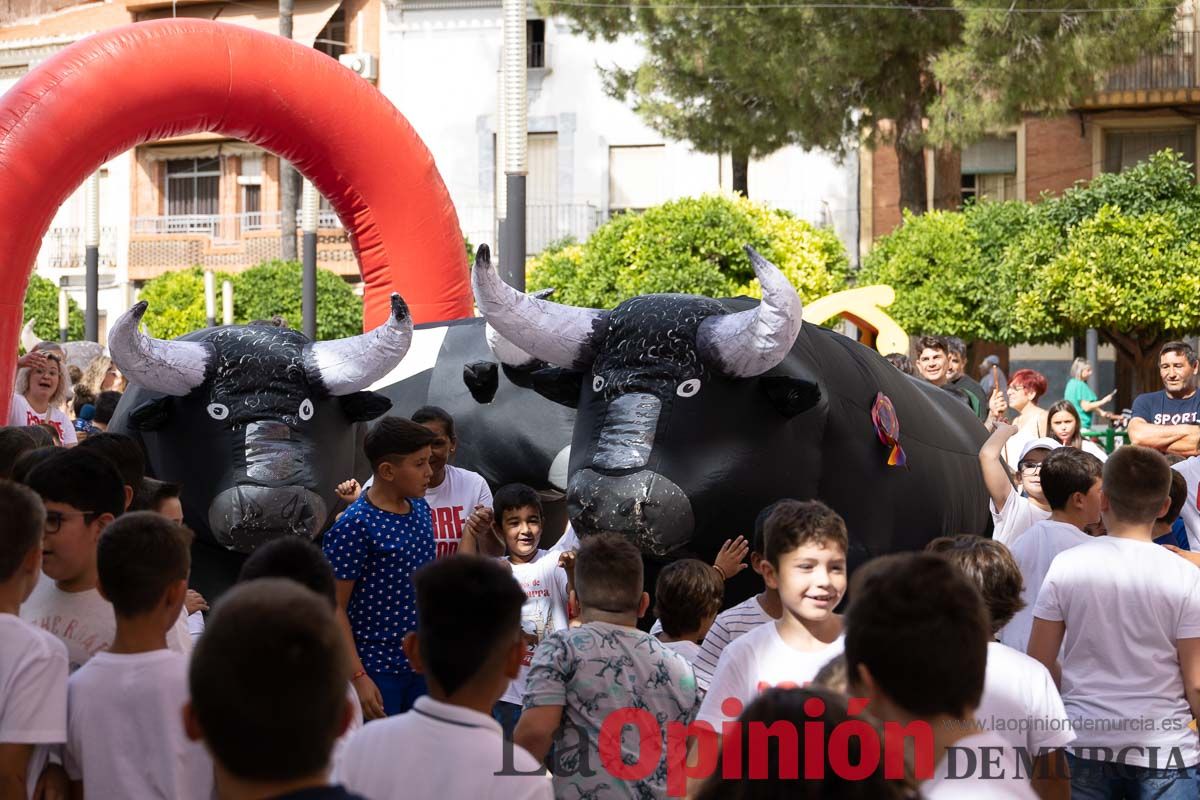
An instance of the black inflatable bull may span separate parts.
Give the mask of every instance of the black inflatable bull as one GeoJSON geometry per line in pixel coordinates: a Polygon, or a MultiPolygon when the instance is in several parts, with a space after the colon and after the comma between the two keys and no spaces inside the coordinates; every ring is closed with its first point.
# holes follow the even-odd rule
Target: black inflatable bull
{"type": "Polygon", "coordinates": [[[112,357],[131,383],[119,406],[110,429],[133,436],[142,443],[150,475],[182,484],[186,523],[195,531],[192,585],[211,599],[233,583],[245,555],[264,542],[283,535],[317,536],[328,524],[336,483],[355,473],[362,437],[354,435],[354,424],[379,417],[390,408],[390,400],[364,389],[394,368],[409,350],[413,323],[403,299],[393,294],[391,318],[379,328],[359,336],[315,343],[300,332],[267,323],[218,327],[192,333],[171,341],[153,339],[137,331],[147,303],[138,303],[115,323],[108,336],[112,357]]]}
{"type": "Polygon", "coordinates": [[[480,473],[494,489],[511,482],[522,482],[548,495],[565,493],[567,482],[567,458],[574,422],[574,410],[546,399],[528,389],[528,370],[501,366],[492,355],[486,336],[484,319],[476,318],[430,324],[416,326],[411,346],[402,364],[370,387],[392,401],[394,413],[407,416],[423,405],[432,404],[446,409],[454,418],[458,443],[454,464],[480,473]]]}
{"type": "MultiPolygon", "coordinates": [[[[946,392],[901,373],[874,351],[827,329],[801,323],[801,299],[778,269],[747,248],[763,290],[761,304],[746,299],[722,301],[683,295],[649,295],[625,301],[611,311],[563,306],[525,295],[502,283],[492,266],[487,248],[481,246],[473,273],[477,305],[500,336],[493,349],[504,362],[528,368],[538,360],[554,366],[532,372],[536,388],[551,398],[577,405],[567,502],[571,522],[581,535],[603,530],[626,532],[653,561],[692,553],[709,561],[726,537],[750,533],[755,514],[767,504],[784,497],[822,499],[845,517],[851,537],[851,566],[878,554],[922,548],[932,537],[954,533],[985,533],[988,518],[986,493],[976,455],[986,432],[967,406],[946,392]],[[870,412],[879,391],[893,401],[908,466],[887,466],[889,449],[878,439],[870,412]]],[[[755,581],[746,575],[727,595],[748,595],[755,581]]]]}

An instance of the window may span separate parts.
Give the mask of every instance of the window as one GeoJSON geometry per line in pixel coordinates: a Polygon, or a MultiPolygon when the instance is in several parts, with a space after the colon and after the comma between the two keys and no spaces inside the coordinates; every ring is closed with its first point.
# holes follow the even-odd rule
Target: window
{"type": "Polygon", "coordinates": [[[964,203],[971,198],[1001,201],[1016,199],[1016,134],[989,137],[965,147],[962,152],[961,167],[961,192],[964,203]]]}
{"type": "Polygon", "coordinates": [[[238,183],[241,188],[241,210],[244,230],[256,230],[262,228],[262,199],[261,190],[263,166],[263,157],[259,155],[248,155],[242,157],[238,183]]]}
{"type": "Polygon", "coordinates": [[[667,200],[663,190],[667,183],[665,169],[665,145],[649,145],[645,146],[612,146],[609,150],[609,205],[611,211],[643,210],[667,200]]]}
{"type": "Polygon", "coordinates": [[[1123,131],[1116,130],[1104,131],[1104,152],[1103,167],[1105,172],[1114,173],[1126,170],[1161,150],[1170,148],[1177,152],[1189,163],[1195,163],[1196,149],[1196,130],[1194,126],[1167,129],[1123,131]]]}
{"type": "Polygon", "coordinates": [[[347,33],[346,15],[344,8],[339,8],[330,19],[326,26],[318,34],[314,44],[314,49],[324,53],[336,60],[342,55],[346,53],[348,48],[346,43],[347,33]]]}
{"type": "Polygon", "coordinates": [[[526,25],[527,53],[527,69],[544,69],[546,65],[545,26],[545,20],[527,20],[526,25]]]}
{"type": "Polygon", "coordinates": [[[219,157],[190,159],[166,161],[165,187],[164,191],[167,216],[219,215],[219,197],[221,166],[219,157]]]}

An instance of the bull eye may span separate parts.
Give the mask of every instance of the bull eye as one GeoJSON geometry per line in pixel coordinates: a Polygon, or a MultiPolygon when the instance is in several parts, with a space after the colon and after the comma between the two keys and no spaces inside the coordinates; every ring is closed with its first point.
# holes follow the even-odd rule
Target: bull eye
{"type": "Polygon", "coordinates": [[[676,390],[676,394],[681,397],[687,398],[695,395],[700,391],[701,383],[699,379],[693,378],[684,381],[677,386],[676,390]]]}
{"type": "Polygon", "coordinates": [[[598,392],[602,391],[605,385],[605,380],[601,375],[596,375],[593,379],[592,387],[594,392],[598,392]]]}
{"type": "Polygon", "coordinates": [[[212,403],[207,406],[207,412],[214,420],[225,420],[229,415],[229,409],[226,405],[219,403],[212,403]]]}
{"type": "Polygon", "coordinates": [[[298,413],[301,420],[310,420],[314,414],[314,408],[310,399],[306,398],[302,402],[299,407],[298,413]]]}

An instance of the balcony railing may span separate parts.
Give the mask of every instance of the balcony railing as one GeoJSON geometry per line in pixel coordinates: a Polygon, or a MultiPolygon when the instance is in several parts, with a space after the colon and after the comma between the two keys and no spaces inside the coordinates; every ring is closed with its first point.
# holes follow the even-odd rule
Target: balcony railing
{"type": "MultiPolygon", "coordinates": [[[[585,241],[604,220],[604,212],[597,207],[589,204],[533,204],[526,205],[526,253],[531,256],[539,253],[552,243],[570,237],[580,242],[585,241]]],[[[492,205],[480,206],[465,206],[459,208],[460,223],[467,238],[475,245],[488,243],[498,247],[496,212],[492,205]]]]}
{"type": "Polygon", "coordinates": [[[1158,53],[1141,56],[1136,62],[1109,73],[1102,91],[1109,92],[1149,90],[1174,90],[1200,88],[1200,76],[1198,72],[1197,52],[1200,45],[1200,31],[1175,31],[1158,53]]]}
{"type": "MultiPolygon", "coordinates": [[[[267,212],[248,212],[232,215],[169,215],[136,217],[133,221],[133,234],[138,235],[195,234],[208,236],[218,241],[236,240],[245,232],[280,230],[281,211],[267,212]]],[[[324,229],[340,229],[342,225],[336,214],[329,210],[323,210],[319,212],[318,227],[324,229]]],[[[301,226],[301,213],[297,212],[297,227],[301,226]]]]}
{"type": "MultiPolygon", "coordinates": [[[[83,268],[85,264],[85,247],[83,231],[80,227],[60,227],[51,229],[44,235],[42,246],[37,259],[38,266],[54,269],[70,269],[83,268]]],[[[117,231],[115,227],[102,227],[100,231],[99,254],[99,266],[103,269],[111,269],[116,267],[117,231]]]]}

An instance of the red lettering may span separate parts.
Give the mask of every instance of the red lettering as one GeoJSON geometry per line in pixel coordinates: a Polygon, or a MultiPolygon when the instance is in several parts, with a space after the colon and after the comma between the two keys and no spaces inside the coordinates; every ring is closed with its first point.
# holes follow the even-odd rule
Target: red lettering
{"type": "Polygon", "coordinates": [[[804,756],[805,760],[804,775],[806,779],[823,779],[825,775],[824,765],[825,761],[824,755],[825,727],[824,722],[820,720],[826,709],[824,701],[818,697],[811,697],[804,702],[803,708],[806,715],[818,721],[805,721],[804,726],[804,756]]]}
{"type": "Polygon", "coordinates": [[[793,723],[787,720],[780,720],[767,725],[760,721],[750,722],[748,727],[749,737],[749,779],[754,780],[765,779],[769,777],[780,780],[794,780],[798,778],[798,754],[799,750],[798,733],[793,723]],[[778,739],[778,776],[769,776],[769,760],[770,740],[773,736],[778,739]]]}
{"type": "Polygon", "coordinates": [[[453,512],[450,507],[439,507],[435,509],[436,518],[435,525],[435,537],[439,539],[447,539],[452,538],[452,533],[454,525],[453,512]]]}
{"type": "Polygon", "coordinates": [[[464,509],[464,506],[453,506],[452,511],[454,523],[454,535],[461,539],[463,526],[465,521],[462,513],[464,509]]]}
{"type": "Polygon", "coordinates": [[[932,728],[928,722],[916,720],[903,727],[897,722],[885,722],[884,727],[884,753],[885,779],[902,779],[905,775],[905,760],[906,756],[905,739],[913,738],[914,776],[917,781],[927,780],[933,776],[934,766],[934,750],[932,728]]]}
{"type": "Polygon", "coordinates": [[[715,769],[717,754],[717,734],[709,723],[702,721],[697,721],[686,725],[679,722],[671,722],[667,724],[667,796],[672,797],[684,797],[687,793],[687,784],[689,779],[707,779],[715,769]],[[688,743],[690,739],[696,742],[696,764],[687,765],[688,743]]]}
{"type": "Polygon", "coordinates": [[[624,707],[612,713],[605,718],[599,734],[599,755],[603,766],[613,778],[626,781],[637,781],[646,779],[655,772],[662,757],[663,746],[660,731],[655,717],[645,710],[624,707]],[[626,764],[623,757],[622,738],[625,727],[634,726],[638,733],[637,762],[626,764]]]}
{"type": "Polygon", "coordinates": [[[828,755],[833,772],[847,781],[864,780],[876,772],[880,761],[880,744],[876,730],[872,725],[862,720],[847,720],[835,726],[831,734],[828,749],[828,755]],[[850,761],[852,751],[858,755],[858,763],[853,765],[850,761]],[[851,747],[851,739],[858,739],[858,747],[851,747]]]}

